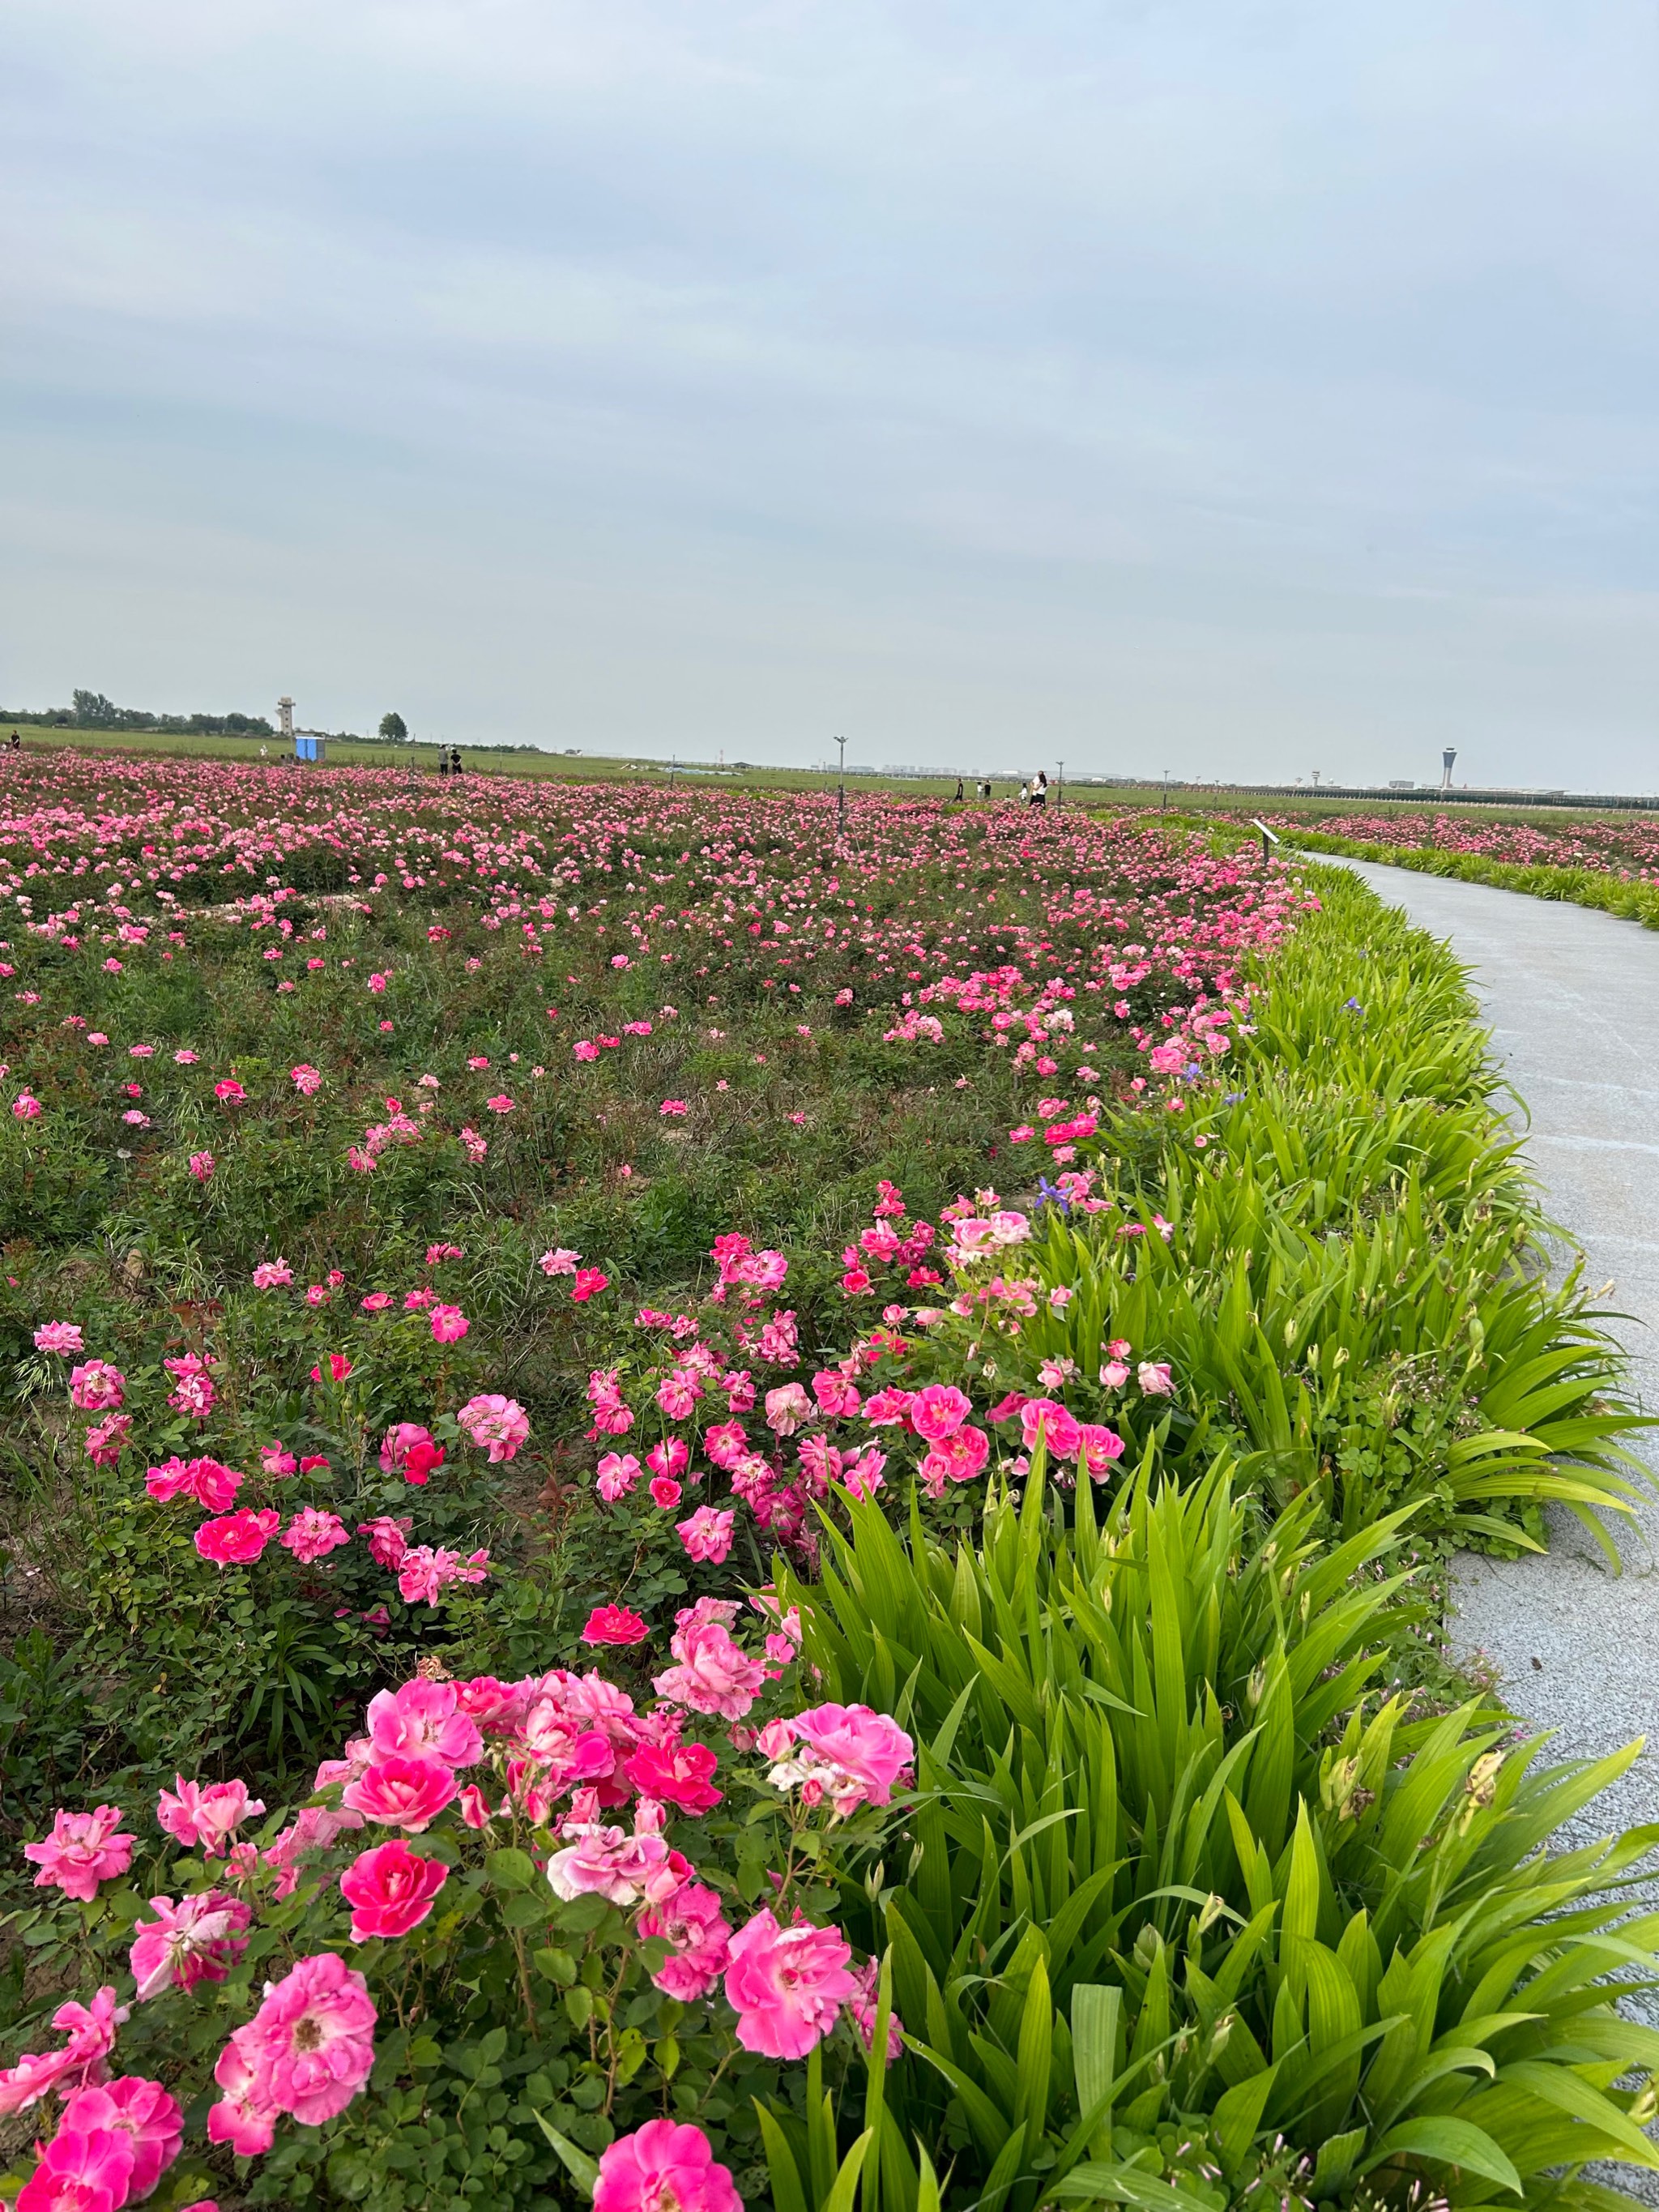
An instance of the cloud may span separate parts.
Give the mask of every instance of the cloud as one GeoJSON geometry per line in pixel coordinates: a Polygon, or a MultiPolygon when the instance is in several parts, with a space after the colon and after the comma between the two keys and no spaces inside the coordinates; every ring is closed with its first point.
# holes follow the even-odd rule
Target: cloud
{"type": "Polygon", "coordinates": [[[1406,3],[1386,18],[1282,0],[994,7],[619,0],[604,10],[502,0],[414,5],[14,0],[0,33],[0,118],[11,156],[0,233],[7,322],[0,696],[57,699],[79,681],[157,704],[240,703],[292,689],[321,722],[371,722],[393,697],[414,724],[551,742],[814,756],[856,717],[861,757],[961,763],[1064,751],[1074,765],[1213,774],[1406,775],[1457,741],[1473,775],[1544,781],[1650,782],[1655,505],[1653,23],[1640,7],[1406,3]]]}

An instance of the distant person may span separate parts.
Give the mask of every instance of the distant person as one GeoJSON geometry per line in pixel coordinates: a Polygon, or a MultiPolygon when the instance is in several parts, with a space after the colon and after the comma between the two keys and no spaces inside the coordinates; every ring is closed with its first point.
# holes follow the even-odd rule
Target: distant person
{"type": "Polygon", "coordinates": [[[1020,805],[1030,805],[1031,798],[1030,787],[1028,782],[1023,782],[1020,787],[1018,797],[1020,805]]]}
{"type": "Polygon", "coordinates": [[[15,729],[10,733],[9,742],[9,749],[15,753],[21,750],[21,741],[20,733],[15,729]]]}
{"type": "Polygon", "coordinates": [[[964,797],[964,789],[963,780],[959,777],[957,781],[954,799],[955,802],[962,802],[964,797]]]}
{"type": "Polygon", "coordinates": [[[1045,808],[1048,787],[1045,772],[1039,770],[1030,784],[1030,802],[1034,808],[1045,808]]]}
{"type": "Polygon", "coordinates": [[[452,747],[450,750],[450,771],[453,775],[458,775],[463,774],[463,764],[459,748],[452,747]]]}
{"type": "Polygon", "coordinates": [[[441,747],[437,766],[437,773],[443,777],[449,774],[449,763],[447,752],[441,747]]]}

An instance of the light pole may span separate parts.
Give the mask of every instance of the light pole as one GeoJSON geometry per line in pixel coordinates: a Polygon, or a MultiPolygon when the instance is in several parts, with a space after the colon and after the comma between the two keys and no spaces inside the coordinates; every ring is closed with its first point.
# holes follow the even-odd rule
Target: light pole
{"type": "Polygon", "coordinates": [[[844,763],[846,739],[843,735],[835,739],[840,750],[839,754],[837,803],[837,837],[839,842],[844,832],[844,810],[845,806],[844,763]]]}
{"type": "Polygon", "coordinates": [[[1163,773],[1163,793],[1160,809],[1161,816],[1167,813],[1167,803],[1170,772],[1167,769],[1163,773]]]}
{"type": "Polygon", "coordinates": [[[1064,808],[1064,762],[1062,758],[1058,763],[1057,808],[1064,808]]]}

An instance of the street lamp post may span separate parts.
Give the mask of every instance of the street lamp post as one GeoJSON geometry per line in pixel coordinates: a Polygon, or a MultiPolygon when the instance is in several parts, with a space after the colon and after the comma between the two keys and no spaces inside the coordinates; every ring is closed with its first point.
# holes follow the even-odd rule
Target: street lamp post
{"type": "Polygon", "coordinates": [[[1064,762],[1062,758],[1058,763],[1057,808],[1064,808],[1064,762]]]}
{"type": "Polygon", "coordinates": [[[840,736],[835,739],[840,750],[839,756],[837,802],[837,837],[839,842],[844,832],[845,791],[844,781],[845,736],[840,736]]]}
{"type": "Polygon", "coordinates": [[[1167,813],[1167,806],[1170,772],[1167,769],[1163,773],[1163,793],[1160,809],[1161,816],[1167,813]]]}

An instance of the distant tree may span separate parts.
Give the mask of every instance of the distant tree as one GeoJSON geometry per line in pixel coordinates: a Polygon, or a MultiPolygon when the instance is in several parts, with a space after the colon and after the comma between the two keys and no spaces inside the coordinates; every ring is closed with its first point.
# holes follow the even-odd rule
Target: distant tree
{"type": "Polygon", "coordinates": [[[73,692],[73,711],[80,726],[85,727],[96,727],[115,723],[119,713],[112,702],[103,695],[77,688],[73,692]]]}
{"type": "Polygon", "coordinates": [[[403,743],[408,737],[407,726],[402,715],[395,711],[389,711],[382,716],[379,724],[379,734],[385,740],[393,743],[403,743]]]}

